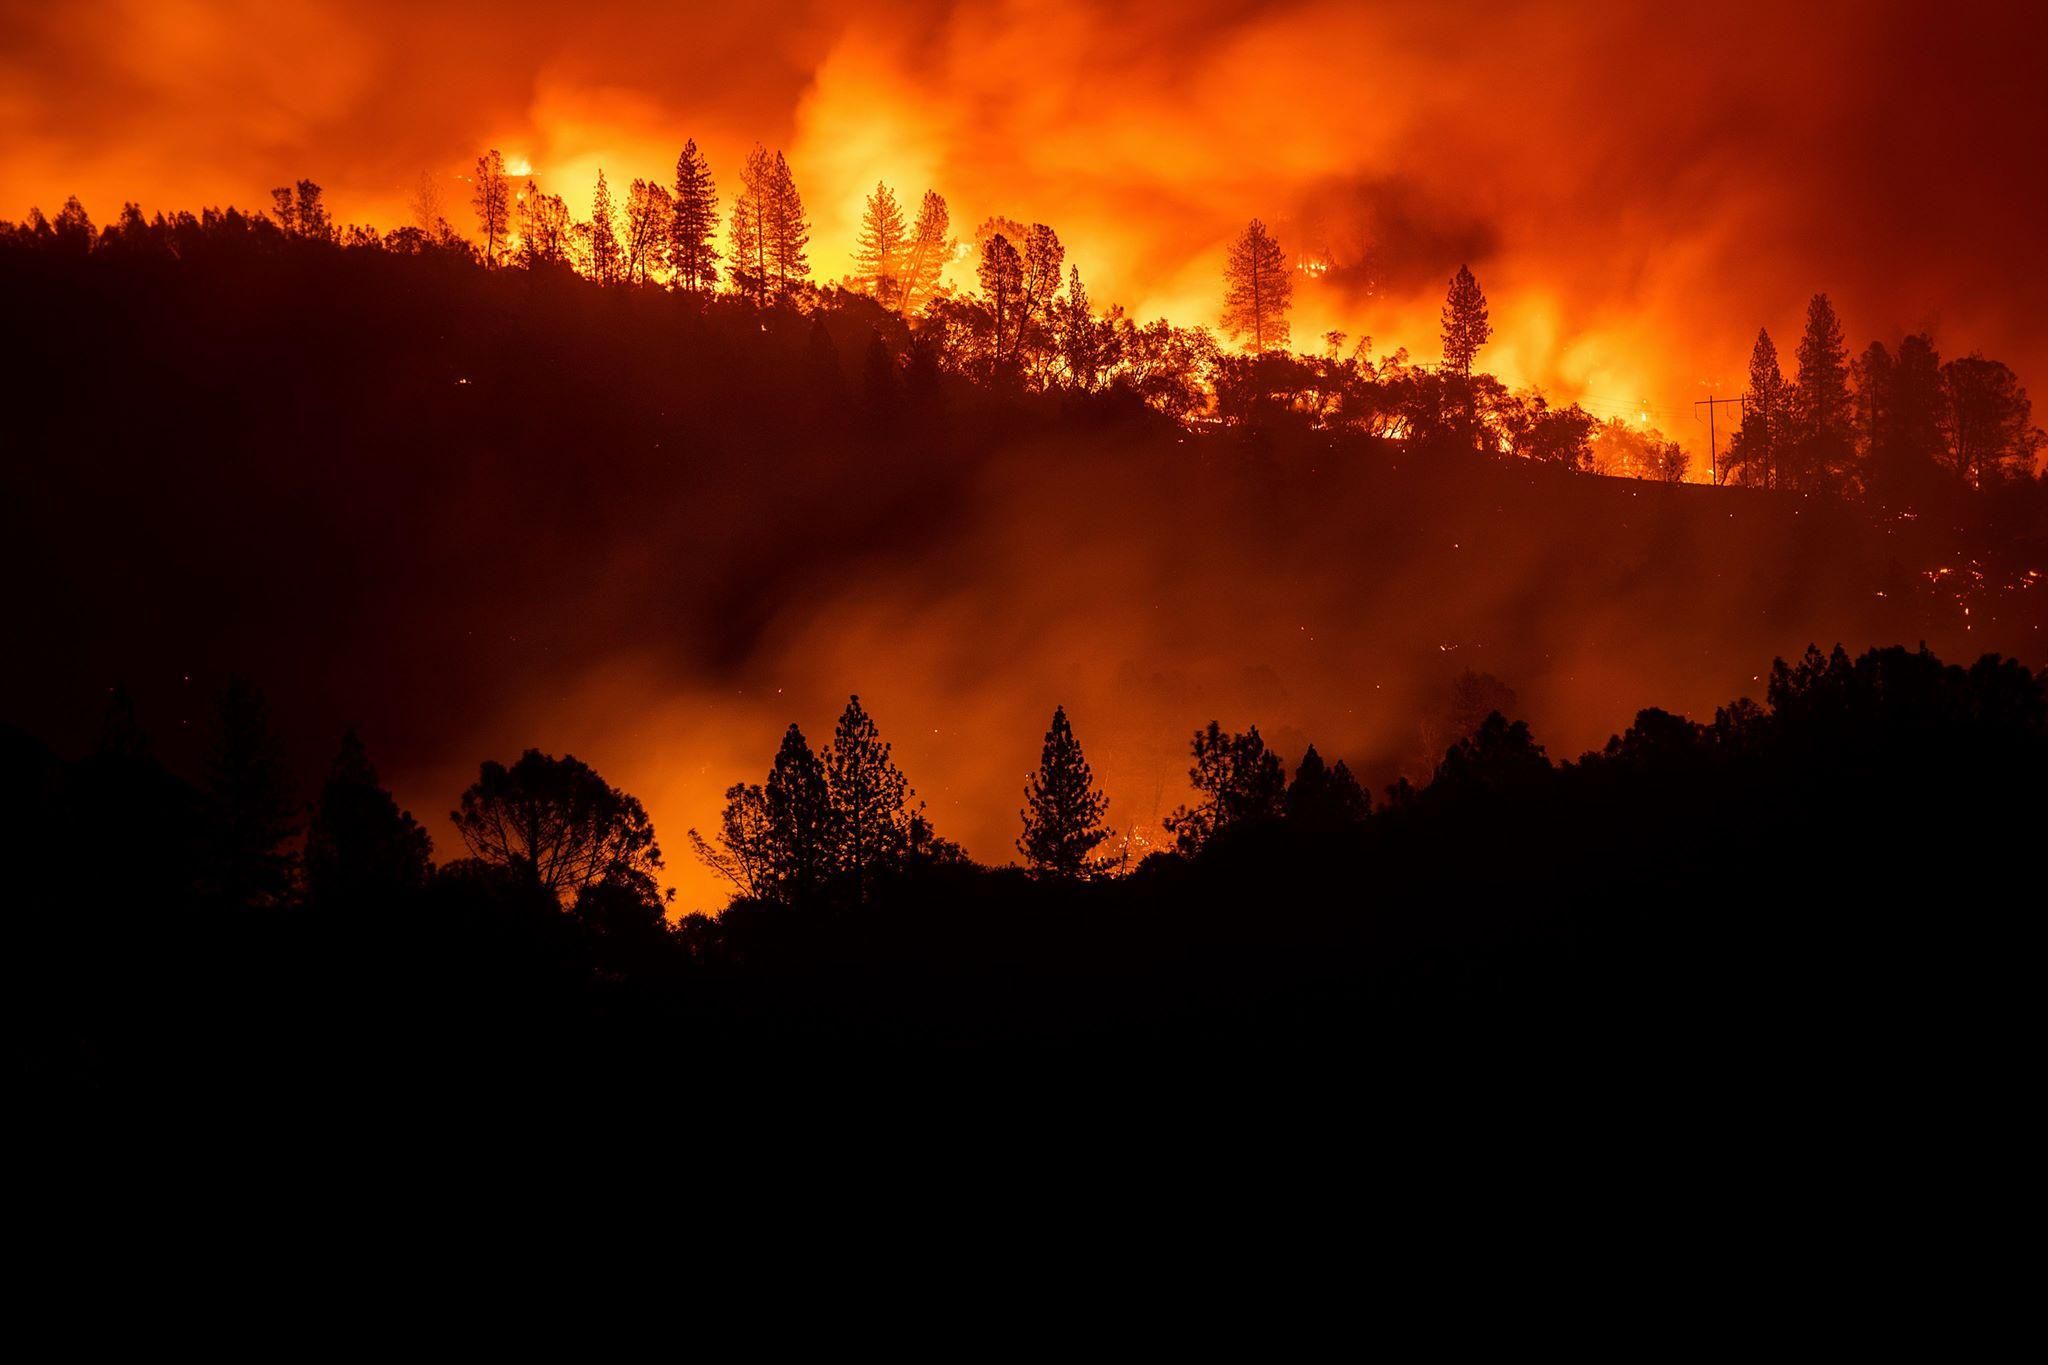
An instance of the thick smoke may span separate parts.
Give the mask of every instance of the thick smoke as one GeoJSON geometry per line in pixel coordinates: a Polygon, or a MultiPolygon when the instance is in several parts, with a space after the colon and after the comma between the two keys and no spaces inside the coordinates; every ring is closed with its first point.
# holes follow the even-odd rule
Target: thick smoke
{"type": "Polygon", "coordinates": [[[963,228],[995,213],[1058,226],[1098,299],[1190,322],[1214,318],[1221,246],[1253,214],[1277,225],[1288,248],[1334,267],[1299,291],[1296,341],[1309,346],[1331,328],[1432,356],[1443,281],[1468,261],[1494,304],[1493,369],[1609,412],[1642,413],[1697,446],[1692,399],[1736,386],[1758,324],[1789,341],[1810,292],[1830,290],[1855,342],[1931,326],[1945,351],[1999,354],[2028,377],[2048,373],[2048,278],[2030,268],[2048,193],[2034,166],[2048,133],[2035,59],[2048,24],[2036,4],[1724,4],[1708,14],[1667,5],[1165,4],[638,6],[507,4],[131,3],[6,6],[0,30],[0,197],[11,215],[78,191],[103,220],[130,197],[151,208],[261,199],[270,185],[307,174],[327,185],[341,217],[399,223],[424,171],[460,221],[474,152],[494,144],[580,206],[600,165],[614,183],[666,173],[684,136],[696,136],[728,186],[753,139],[788,148],[813,210],[819,274],[844,272],[861,198],[876,180],[947,193],[963,228]]]}

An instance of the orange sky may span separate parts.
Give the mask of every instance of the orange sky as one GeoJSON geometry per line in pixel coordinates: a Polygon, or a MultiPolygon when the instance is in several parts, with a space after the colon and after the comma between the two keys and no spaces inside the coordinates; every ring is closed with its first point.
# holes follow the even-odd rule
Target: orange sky
{"type": "Polygon", "coordinates": [[[423,171],[462,209],[462,175],[480,148],[495,144],[581,208],[600,164],[616,187],[637,175],[666,177],[686,134],[704,145],[725,188],[754,138],[787,149],[814,218],[814,264],[825,279],[844,273],[861,196],[879,177],[910,202],[929,184],[949,197],[960,230],[995,212],[1058,227],[1098,303],[1213,323],[1222,244],[1255,213],[1336,268],[1298,292],[1294,340],[1305,350],[1329,327],[1433,355],[1443,282],[1469,260],[1490,294],[1497,333],[1486,366],[1606,412],[1641,413],[1693,444],[1693,398],[1738,387],[1756,326],[1769,324],[1788,353],[1809,292],[1832,292],[1853,345],[1929,326],[1946,353],[1984,349],[2038,381],[2048,364],[2039,322],[2048,294],[2035,257],[2047,194],[2037,167],[2048,115],[2033,63],[2048,24],[2038,6],[1358,4],[605,5],[138,0],[51,5],[6,0],[0,22],[0,215],[79,194],[101,222],[130,197],[148,208],[265,202],[267,187],[306,174],[326,185],[339,219],[398,223],[423,171]]]}

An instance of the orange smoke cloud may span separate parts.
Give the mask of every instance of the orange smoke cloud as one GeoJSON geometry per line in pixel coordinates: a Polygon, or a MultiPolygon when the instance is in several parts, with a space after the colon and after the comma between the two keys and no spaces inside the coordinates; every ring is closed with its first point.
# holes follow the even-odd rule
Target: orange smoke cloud
{"type": "Polygon", "coordinates": [[[494,144],[580,207],[595,176],[666,178],[683,137],[696,136],[728,188],[754,139],[788,148],[815,220],[813,262],[823,279],[846,273],[861,198],[879,178],[910,198],[930,186],[949,196],[959,230],[995,213],[1057,226],[1098,300],[1189,323],[1213,321],[1222,244],[1253,214],[1319,270],[1297,291],[1296,346],[1316,350],[1329,329],[1433,356],[1443,281],[1468,260],[1489,290],[1497,332],[1486,363],[1505,378],[1656,423],[1692,442],[1692,399],[1737,386],[1756,325],[1792,333],[1809,292],[1829,289],[1856,340],[1930,326],[1948,350],[1986,349],[2033,376],[2048,371],[2037,320],[2048,307],[2048,282],[2016,266],[2036,242],[2048,191],[2028,169],[2048,131],[2029,61],[2048,25],[2035,5],[1722,6],[1708,26],[1668,6],[1390,5],[1089,4],[668,6],[301,4],[121,0],[68,7],[10,5],[0,59],[0,199],[13,214],[77,191],[102,220],[127,198],[153,208],[262,200],[269,186],[306,174],[326,184],[339,218],[399,223],[424,171],[460,220],[473,155],[494,144]]]}

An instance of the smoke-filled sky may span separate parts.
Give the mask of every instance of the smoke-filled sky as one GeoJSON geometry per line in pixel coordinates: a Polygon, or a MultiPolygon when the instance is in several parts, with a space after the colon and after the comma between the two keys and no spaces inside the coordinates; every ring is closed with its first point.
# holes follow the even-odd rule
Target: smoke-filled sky
{"type": "Polygon", "coordinates": [[[304,175],[323,183],[340,220],[403,223],[423,173],[440,187],[449,218],[467,225],[465,171],[488,145],[582,208],[598,167],[620,188],[636,176],[667,179],[683,137],[695,136],[727,192],[752,141],[786,149],[815,221],[813,261],[822,279],[845,273],[861,199],[879,178],[910,202],[928,185],[949,197],[960,236],[992,213],[1056,226],[1099,303],[1213,324],[1223,244],[1254,214],[1275,226],[1289,251],[1329,266],[1297,291],[1295,346],[1312,350],[1332,327],[1433,357],[1444,281],[1468,260],[1489,292],[1497,333],[1484,365],[1605,413],[1641,416],[1699,447],[1693,399],[1738,388],[1756,326],[1768,325],[1789,353],[1810,292],[1832,293],[1854,348],[1926,326],[1947,354],[1981,349],[2048,383],[2048,276],[2039,270],[2048,110],[2039,73],[2048,12],[2036,4],[1204,3],[663,4],[282,0],[5,0],[0,18],[0,216],[79,195],[100,222],[132,198],[147,209],[265,203],[268,187],[304,175]]]}

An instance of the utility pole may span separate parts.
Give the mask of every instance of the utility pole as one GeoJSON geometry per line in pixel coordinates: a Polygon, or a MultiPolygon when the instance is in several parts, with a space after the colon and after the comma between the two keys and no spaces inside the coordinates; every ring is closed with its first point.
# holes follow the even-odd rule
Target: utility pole
{"type": "Polygon", "coordinates": [[[1710,474],[1712,483],[1717,486],[1723,482],[1723,472],[1718,462],[1715,415],[1718,405],[1733,405],[1740,407],[1744,401],[1740,398],[1717,398],[1710,395],[1708,399],[1695,401],[1695,421],[1698,407],[1707,406],[1710,431],[1710,474]]]}

